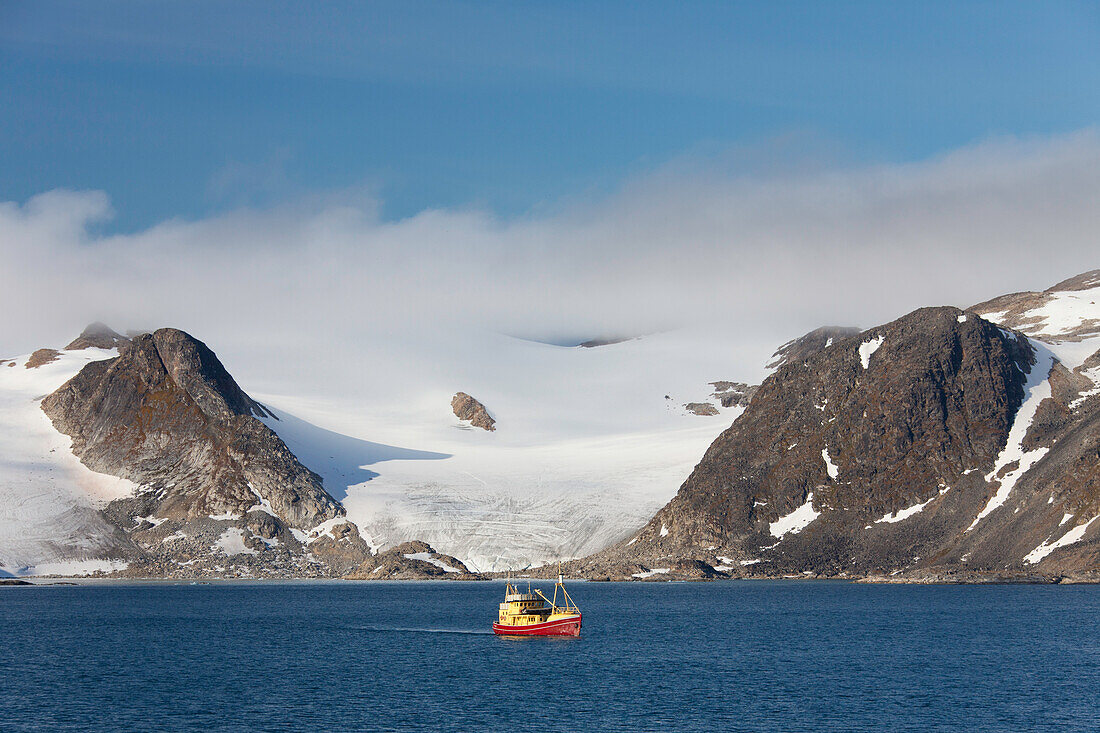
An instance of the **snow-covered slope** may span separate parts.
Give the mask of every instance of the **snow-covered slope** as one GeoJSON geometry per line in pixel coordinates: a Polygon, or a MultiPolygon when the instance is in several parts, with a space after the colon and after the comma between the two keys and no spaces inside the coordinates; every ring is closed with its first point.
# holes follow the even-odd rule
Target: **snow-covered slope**
{"type": "Polygon", "coordinates": [[[697,416],[684,409],[684,403],[707,400],[718,406],[710,381],[729,379],[757,382],[770,349],[738,350],[735,339],[701,330],[655,334],[595,348],[559,346],[487,332],[427,333],[379,344],[368,361],[333,360],[324,365],[325,384],[299,379],[278,389],[254,395],[283,419],[266,421],[306,465],[318,472],[372,545],[390,546],[409,539],[421,539],[479,570],[501,569],[585,555],[629,534],[674,494],[708,444],[743,410],[723,407],[718,416],[697,416]],[[496,432],[471,429],[453,416],[449,400],[459,390],[482,400],[497,421],[496,432]]]}
{"type": "MultiPolygon", "coordinates": [[[[424,540],[480,570],[500,569],[580,556],[597,550],[635,530],[674,493],[708,443],[742,411],[742,407],[722,408],[710,382],[731,379],[757,381],[767,348],[758,354],[735,349],[735,340],[703,330],[662,333],[592,348],[561,346],[478,330],[426,329],[334,355],[314,355],[311,371],[299,368],[291,345],[276,345],[261,362],[232,360],[233,344],[215,344],[242,385],[272,409],[279,419],[265,419],[305,465],[317,473],[373,548],[388,547],[413,539],[424,540]],[[467,391],[485,403],[498,422],[495,433],[472,429],[453,415],[450,402],[456,391],[467,391]],[[683,408],[688,402],[709,402],[721,411],[718,416],[697,416],[683,408]]],[[[28,355],[0,364],[0,564],[6,573],[63,572],[109,567],[104,560],[119,558],[125,539],[95,511],[112,499],[133,494],[134,485],[89,471],[69,452],[70,439],[55,431],[39,402],[91,361],[113,357],[115,350],[62,351],[56,360],[28,370],[28,355]]]]}
{"type": "Polygon", "coordinates": [[[1100,336],[1100,270],[1093,270],[1066,280],[1040,292],[1022,292],[1001,296],[974,306],[970,309],[990,321],[1013,328],[1026,334],[1030,337],[1049,342],[1080,341],[1100,336]]]}
{"type": "Polygon", "coordinates": [[[31,368],[26,367],[30,354],[0,363],[0,574],[78,573],[119,567],[120,548],[113,528],[95,511],[111,500],[131,494],[134,488],[130,482],[90,471],[70,452],[71,439],[57,432],[40,408],[40,400],[78,372],[88,362],[117,356],[116,350],[91,349],[59,352],[56,360],[31,368]]]}

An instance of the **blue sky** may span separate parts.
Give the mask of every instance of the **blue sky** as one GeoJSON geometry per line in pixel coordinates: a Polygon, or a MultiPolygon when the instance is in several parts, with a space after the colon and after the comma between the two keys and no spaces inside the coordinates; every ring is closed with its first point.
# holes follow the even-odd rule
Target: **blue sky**
{"type": "Polygon", "coordinates": [[[1049,136],[1094,126],[1100,118],[1100,5],[1093,3],[799,3],[521,3],[57,2],[0,2],[0,198],[19,202],[54,187],[104,190],[117,213],[108,228],[130,232],[172,217],[195,219],[243,206],[264,206],[335,191],[365,191],[381,200],[384,219],[400,219],[430,208],[476,207],[508,218],[613,191],[625,181],[683,156],[757,147],[767,151],[776,139],[797,138],[817,154],[847,162],[907,162],[997,136],[1049,136]]]}

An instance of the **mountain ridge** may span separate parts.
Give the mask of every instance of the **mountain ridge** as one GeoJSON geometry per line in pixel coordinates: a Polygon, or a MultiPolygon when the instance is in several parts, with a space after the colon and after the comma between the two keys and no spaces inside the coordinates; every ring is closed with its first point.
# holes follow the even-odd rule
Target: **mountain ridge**
{"type": "Polygon", "coordinates": [[[745,412],[713,443],[675,497],[631,538],[570,565],[573,571],[591,577],[666,579],[692,575],[690,563],[699,563],[725,577],[783,577],[788,575],[980,582],[991,579],[1053,580],[1065,577],[1100,580],[1100,436],[1100,339],[1088,337],[1092,311],[1078,317],[1084,328],[1066,328],[1063,319],[1051,333],[1051,307],[1069,291],[1078,310],[1100,282],[1100,270],[1071,278],[1033,298],[1031,294],[1006,296],[965,311],[948,307],[922,309],[780,365],[761,385],[745,412]],[[1062,336],[1062,340],[1037,341],[1003,324],[1016,323],[1043,337],[1062,336]],[[1016,310],[990,310],[1012,302],[1016,310]],[[1003,321],[985,320],[974,309],[1003,321]]]}
{"type": "MultiPolygon", "coordinates": [[[[895,580],[1100,579],[1100,371],[1100,332],[1093,333],[1100,271],[1091,271],[1042,291],[1011,294],[966,309],[926,307],[867,330],[826,326],[776,349],[763,384],[706,380],[691,390],[642,394],[646,403],[675,416],[683,402],[726,417],[695,418],[710,443],[671,501],[640,512],[636,497],[589,487],[578,449],[610,462],[625,446],[614,441],[567,442],[572,465],[557,466],[546,452],[542,469],[575,475],[582,494],[538,493],[540,515],[510,497],[472,492],[460,498],[432,478],[462,471],[449,453],[395,448],[320,429],[249,397],[206,345],[183,332],[168,328],[126,337],[95,323],[65,348],[4,361],[24,369],[0,369],[0,411],[19,409],[22,421],[37,420],[25,409],[29,398],[51,433],[72,442],[63,452],[78,461],[59,482],[38,471],[58,497],[77,496],[58,505],[52,528],[72,527],[55,547],[41,545],[38,565],[18,548],[19,519],[0,515],[0,567],[51,566],[47,558],[86,557],[101,570],[134,577],[331,577],[355,573],[396,577],[449,573],[431,561],[478,570],[456,546],[499,553],[501,517],[515,524],[511,535],[551,548],[555,531],[569,541],[540,557],[569,559],[567,546],[595,548],[566,567],[583,576],[649,580],[803,576],[895,580]],[[422,519],[403,527],[391,520],[392,495],[367,464],[393,460],[412,481],[422,519]],[[421,549],[393,555],[393,547],[426,538],[443,554],[421,549]],[[485,532],[461,521],[470,511],[484,516],[485,532]],[[610,503],[621,515],[616,525],[599,513],[610,503]],[[73,483],[102,487],[80,500],[73,483]],[[560,525],[544,524],[542,517],[565,515],[560,525]]],[[[653,344],[634,341],[611,349],[549,350],[525,345],[534,360],[556,359],[615,368],[624,356],[651,355],[653,344]]],[[[51,437],[34,449],[53,466],[59,443],[51,437]]],[[[492,403],[504,400],[509,417],[522,414],[506,392],[495,388],[492,403]]],[[[477,440],[477,455],[489,456],[498,449],[495,441],[477,440]]],[[[479,469],[468,479],[488,487],[493,478],[479,469]]],[[[0,441],[13,445],[18,432],[0,430],[0,441]]],[[[504,452],[515,452],[515,437],[502,435],[504,452]]],[[[439,414],[441,431],[454,424],[439,414]]]]}

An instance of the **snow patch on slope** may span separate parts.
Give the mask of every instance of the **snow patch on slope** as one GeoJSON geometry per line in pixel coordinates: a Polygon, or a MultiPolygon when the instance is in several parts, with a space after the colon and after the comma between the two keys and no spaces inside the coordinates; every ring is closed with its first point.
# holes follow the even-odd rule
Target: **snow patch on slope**
{"type": "Polygon", "coordinates": [[[827,447],[822,450],[821,454],[826,466],[827,473],[832,480],[837,480],[839,473],[839,469],[832,460],[827,447]]]}
{"type": "Polygon", "coordinates": [[[896,512],[886,514],[882,518],[875,520],[875,523],[895,523],[900,522],[913,516],[920,512],[940,495],[945,492],[943,492],[923,502],[901,509],[896,512]]]}
{"type": "Polygon", "coordinates": [[[84,577],[98,573],[107,573],[124,570],[129,566],[129,562],[118,560],[84,559],[42,563],[24,568],[21,575],[25,577],[34,576],[84,577]]]}
{"type": "Polygon", "coordinates": [[[1016,414],[1005,445],[995,462],[993,468],[985,477],[986,482],[993,482],[1001,471],[1015,462],[1018,466],[1000,478],[997,490],[966,531],[970,531],[983,519],[1006,502],[1017,480],[1048,452],[1048,448],[1040,447],[1030,451],[1024,451],[1022,445],[1040,404],[1052,394],[1049,376],[1053,363],[1053,357],[1040,357],[1029,373],[1025,389],[1025,398],[1016,414]]]}
{"type": "Polygon", "coordinates": [[[884,341],[884,335],[879,335],[860,344],[858,349],[862,367],[865,371],[869,366],[870,357],[880,348],[884,341]]]}
{"type": "Polygon", "coordinates": [[[279,518],[269,501],[263,497],[257,489],[249,482],[248,487],[253,494],[257,497],[259,503],[250,508],[249,511],[260,511],[268,514],[273,517],[279,518]]]}
{"type": "Polygon", "coordinates": [[[243,542],[244,531],[240,528],[233,527],[226,530],[213,545],[211,549],[220,549],[230,556],[243,554],[248,555],[256,555],[258,552],[249,548],[243,542]]]}
{"type": "Polygon", "coordinates": [[[1063,291],[1051,293],[1048,302],[1027,312],[1027,317],[1039,319],[1039,323],[1032,328],[1048,337],[1068,334],[1080,327],[1082,323],[1091,319],[1100,319],[1100,307],[1097,303],[1100,298],[1100,287],[1078,291],[1063,291]]]}
{"type": "Polygon", "coordinates": [[[783,516],[769,524],[769,531],[774,537],[781,538],[788,534],[794,534],[799,532],[815,520],[821,514],[813,508],[813,492],[807,495],[806,502],[787,515],[783,516]]]}
{"type": "Polygon", "coordinates": [[[1098,517],[1094,517],[1083,525],[1079,525],[1071,529],[1059,539],[1052,543],[1045,541],[1025,556],[1024,561],[1030,564],[1036,564],[1055,550],[1080,541],[1090,526],[1098,517]]]}
{"type": "Polygon", "coordinates": [[[642,579],[648,578],[660,574],[666,574],[670,572],[670,568],[659,568],[633,574],[632,577],[642,579]]]}

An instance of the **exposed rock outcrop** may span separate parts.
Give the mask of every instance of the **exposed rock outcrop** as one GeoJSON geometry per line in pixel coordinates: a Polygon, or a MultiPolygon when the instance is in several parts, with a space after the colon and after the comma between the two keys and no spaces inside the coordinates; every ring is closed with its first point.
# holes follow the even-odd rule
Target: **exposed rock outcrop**
{"type": "Polygon", "coordinates": [[[123,502],[113,502],[104,513],[120,526],[126,527],[131,540],[140,551],[139,555],[129,559],[128,567],[114,574],[122,577],[209,578],[306,578],[338,577],[354,569],[370,556],[370,549],[360,537],[354,523],[337,520],[327,522],[307,532],[291,527],[283,520],[262,509],[251,510],[240,517],[202,517],[164,519],[153,516],[135,516],[124,512],[133,505],[123,502]]]}
{"type": "Polygon", "coordinates": [[[714,390],[712,396],[718,399],[722,407],[743,407],[748,405],[758,388],[756,385],[749,385],[742,382],[717,381],[710,383],[714,390]]]}
{"type": "Polygon", "coordinates": [[[242,391],[207,345],[179,330],[162,329],[139,337],[117,358],[89,363],[74,378],[43,400],[42,407],[57,429],[73,438],[72,451],[92,470],[129,479],[143,488],[137,496],[123,500],[126,514],[181,519],[216,516],[239,517],[253,509],[264,507],[290,526],[307,529],[344,514],[343,508],[323,489],[321,479],[301,464],[274,432],[255,417],[270,414],[242,391]]]}
{"type": "Polygon", "coordinates": [[[491,417],[483,404],[465,392],[457,392],[452,399],[451,404],[455,416],[462,420],[469,421],[471,425],[489,431],[495,431],[495,420],[491,417]]]}
{"type": "Polygon", "coordinates": [[[718,415],[719,411],[714,405],[707,403],[692,402],[684,405],[685,409],[690,413],[701,416],[711,416],[718,415]]]}
{"type": "Polygon", "coordinates": [[[26,369],[36,368],[56,361],[61,354],[55,349],[44,348],[34,351],[28,359],[25,365],[26,369]]]}
{"type": "Polygon", "coordinates": [[[426,543],[418,541],[407,542],[369,558],[356,569],[347,575],[347,579],[370,580],[474,579],[481,578],[470,572],[462,562],[451,556],[438,553],[426,543]]]}
{"type": "Polygon", "coordinates": [[[335,524],[323,532],[312,531],[307,539],[309,552],[324,563],[329,573],[336,576],[343,576],[356,570],[372,556],[371,549],[360,536],[357,526],[349,520],[335,524]]]}

